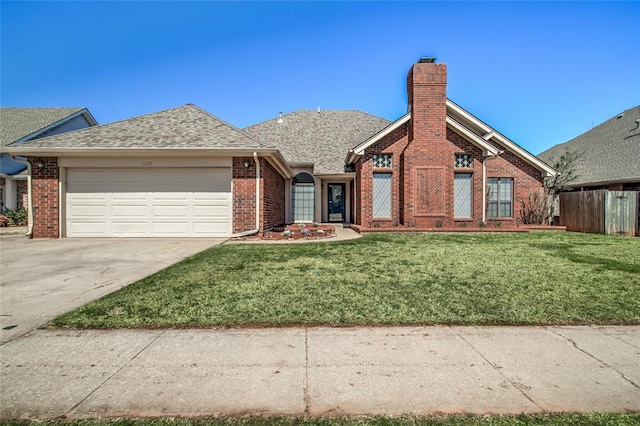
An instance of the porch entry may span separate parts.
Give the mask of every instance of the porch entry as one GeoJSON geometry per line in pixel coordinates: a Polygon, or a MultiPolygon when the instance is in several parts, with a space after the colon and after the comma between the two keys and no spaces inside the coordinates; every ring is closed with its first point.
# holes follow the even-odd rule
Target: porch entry
{"type": "Polygon", "coordinates": [[[345,183],[329,183],[327,192],[328,198],[328,218],[329,222],[345,222],[345,183]]]}

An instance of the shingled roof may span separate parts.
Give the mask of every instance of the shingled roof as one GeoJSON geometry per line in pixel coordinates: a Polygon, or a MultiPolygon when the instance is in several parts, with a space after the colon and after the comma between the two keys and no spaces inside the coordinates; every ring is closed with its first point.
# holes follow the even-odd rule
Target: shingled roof
{"type": "Polygon", "coordinates": [[[1,145],[5,146],[31,135],[85,109],[83,108],[22,108],[4,107],[0,109],[0,133],[1,145]]]}
{"type": "Polygon", "coordinates": [[[28,149],[37,148],[57,149],[72,148],[108,148],[131,149],[164,148],[230,148],[247,149],[268,148],[243,133],[235,127],[191,104],[133,118],[45,138],[25,142],[21,146],[28,149]]]}
{"type": "Polygon", "coordinates": [[[640,128],[636,120],[640,120],[640,106],[636,106],[621,113],[568,142],[557,145],[543,152],[539,156],[548,163],[552,164],[567,151],[578,152],[581,156],[577,163],[577,178],[571,185],[575,187],[587,186],[619,182],[635,182],[640,181],[640,128]]]}
{"type": "Polygon", "coordinates": [[[325,110],[321,111],[301,110],[284,115],[281,122],[276,118],[245,128],[244,132],[266,144],[277,147],[289,163],[314,163],[314,174],[344,174],[344,158],[349,150],[391,123],[388,120],[355,110],[325,110]]]}

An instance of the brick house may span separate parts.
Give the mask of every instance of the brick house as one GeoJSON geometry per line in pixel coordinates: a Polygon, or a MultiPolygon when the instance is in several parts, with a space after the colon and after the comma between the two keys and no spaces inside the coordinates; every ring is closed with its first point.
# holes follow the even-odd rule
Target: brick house
{"type": "Polygon", "coordinates": [[[153,236],[225,237],[261,233],[280,224],[295,222],[348,222],[360,228],[400,226],[426,228],[455,226],[457,222],[475,224],[490,220],[513,226],[519,218],[519,207],[532,191],[541,191],[544,177],[556,173],[551,167],[446,98],[446,66],[426,57],[412,66],[407,79],[409,113],[393,122],[358,111],[296,111],[241,130],[194,106],[185,106],[9,147],[9,152],[28,157],[33,166],[35,228],[32,237],[153,236]]]}

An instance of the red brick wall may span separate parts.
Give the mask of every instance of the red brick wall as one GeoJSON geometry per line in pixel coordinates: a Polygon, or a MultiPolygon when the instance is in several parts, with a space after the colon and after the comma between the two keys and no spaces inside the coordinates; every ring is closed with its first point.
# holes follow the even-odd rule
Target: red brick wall
{"type": "Polygon", "coordinates": [[[250,162],[250,166],[247,170],[244,166],[245,158],[233,158],[232,168],[233,190],[233,233],[236,233],[253,229],[255,226],[255,210],[256,206],[255,179],[256,167],[253,158],[247,158],[250,162]]]}
{"type": "Polygon", "coordinates": [[[32,166],[32,185],[33,207],[34,222],[32,238],[59,238],[59,175],[58,158],[52,157],[46,158],[28,158],[32,166]],[[38,168],[36,164],[40,161],[45,164],[43,168],[38,168]]]}
{"type": "Polygon", "coordinates": [[[366,150],[358,164],[356,177],[357,183],[358,211],[358,224],[370,227],[374,224],[383,227],[401,223],[401,214],[403,206],[402,163],[403,151],[406,147],[408,140],[408,132],[409,128],[406,124],[392,132],[374,145],[366,150]],[[392,173],[392,218],[373,218],[373,172],[392,173]],[[373,167],[373,157],[377,154],[391,154],[392,164],[391,169],[377,169],[373,167]]]}
{"type": "Polygon", "coordinates": [[[265,158],[260,159],[262,180],[261,195],[262,204],[261,213],[262,230],[285,224],[285,180],[265,158]]]}
{"type": "MultiPolygon", "coordinates": [[[[249,158],[251,166],[246,170],[244,164],[245,158],[233,158],[233,233],[247,231],[255,228],[256,201],[255,180],[256,167],[253,158],[249,158]]],[[[260,234],[266,228],[282,225],[285,221],[285,180],[265,158],[260,158],[261,176],[260,197],[261,201],[260,216],[260,234]]]]}
{"type": "MultiPolygon", "coordinates": [[[[513,223],[520,220],[521,216],[522,202],[527,200],[529,194],[535,191],[543,191],[543,174],[538,170],[511,152],[507,151],[495,159],[486,162],[486,170],[487,178],[509,177],[513,178],[513,190],[514,194],[513,207],[513,218],[509,219],[499,219],[503,222],[513,223]]],[[[487,221],[494,221],[488,218],[487,221]]]]}
{"type": "MultiPolygon", "coordinates": [[[[397,224],[428,228],[437,226],[452,227],[459,221],[472,221],[475,225],[482,221],[484,207],[483,202],[483,184],[482,151],[473,144],[446,127],[446,66],[442,64],[419,63],[414,65],[407,78],[409,103],[412,111],[412,118],[408,124],[390,134],[366,150],[356,168],[358,224],[368,227],[374,226],[389,227],[397,224]],[[391,219],[372,218],[372,195],[373,173],[373,154],[390,153],[393,159],[392,175],[393,194],[391,219]],[[454,176],[455,172],[472,173],[472,218],[454,220],[454,176]],[[454,169],[455,154],[471,154],[473,158],[472,168],[454,169]]],[[[510,177],[514,179],[514,194],[513,217],[502,221],[513,223],[520,218],[521,202],[527,199],[530,192],[542,190],[542,173],[512,153],[508,152],[496,159],[487,161],[487,177],[510,177]]]]}

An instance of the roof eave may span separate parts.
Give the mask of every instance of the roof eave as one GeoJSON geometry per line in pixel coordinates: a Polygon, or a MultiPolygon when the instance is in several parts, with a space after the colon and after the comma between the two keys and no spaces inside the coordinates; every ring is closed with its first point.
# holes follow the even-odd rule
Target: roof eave
{"type": "Polygon", "coordinates": [[[350,164],[354,161],[356,157],[362,155],[366,149],[374,144],[401,126],[408,122],[411,116],[410,111],[404,115],[364,141],[349,151],[345,159],[346,164],[350,164]]]}
{"type": "Polygon", "coordinates": [[[499,143],[507,148],[516,155],[547,175],[548,176],[554,176],[558,174],[558,172],[539,158],[518,145],[473,115],[456,104],[448,98],[446,102],[447,109],[450,109],[480,128],[486,133],[494,132],[490,139],[494,139],[499,143]]]}
{"type": "Polygon", "coordinates": [[[4,152],[13,155],[18,155],[28,157],[58,157],[103,156],[117,157],[130,156],[137,157],[153,155],[154,156],[179,156],[192,157],[205,155],[229,157],[232,156],[251,156],[255,152],[258,156],[270,158],[273,165],[284,177],[289,178],[293,176],[290,168],[281,153],[275,148],[181,148],[79,148],[28,147],[19,146],[7,147],[4,152]]]}
{"type": "Polygon", "coordinates": [[[66,117],[55,122],[21,138],[15,141],[11,142],[11,144],[20,144],[29,140],[31,140],[46,132],[67,122],[81,115],[83,115],[88,122],[93,126],[98,126],[97,122],[93,116],[89,112],[86,107],[66,117]]]}
{"type": "Polygon", "coordinates": [[[483,139],[472,131],[463,125],[453,118],[447,115],[446,120],[447,125],[454,131],[482,150],[484,156],[491,156],[499,154],[500,151],[493,146],[489,144],[483,139]]]}

